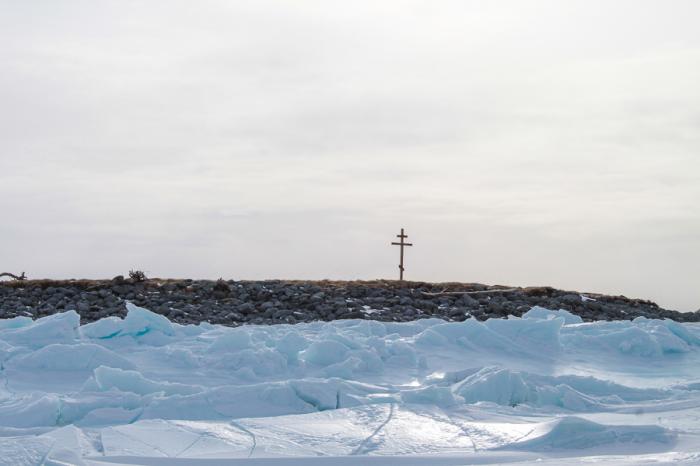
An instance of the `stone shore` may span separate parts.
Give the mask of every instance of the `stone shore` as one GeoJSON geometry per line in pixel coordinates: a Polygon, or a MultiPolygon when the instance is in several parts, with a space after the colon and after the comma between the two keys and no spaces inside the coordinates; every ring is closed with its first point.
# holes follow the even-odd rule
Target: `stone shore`
{"type": "Polygon", "coordinates": [[[382,321],[407,321],[435,316],[450,321],[461,321],[473,316],[480,320],[521,315],[535,305],[551,309],[564,309],[582,317],[584,321],[603,320],[629,320],[641,316],[652,318],[668,318],[682,322],[700,322],[700,312],[684,313],[664,309],[650,301],[614,296],[558,290],[550,287],[515,288],[469,283],[435,283],[387,281],[291,281],[279,280],[256,281],[169,279],[151,279],[141,282],[117,277],[111,280],[36,280],[0,282],[0,318],[9,318],[20,315],[38,317],[75,309],[86,323],[110,316],[126,316],[125,302],[129,301],[183,324],[205,322],[234,326],[245,324],[277,324],[342,319],[368,319],[382,321]]]}

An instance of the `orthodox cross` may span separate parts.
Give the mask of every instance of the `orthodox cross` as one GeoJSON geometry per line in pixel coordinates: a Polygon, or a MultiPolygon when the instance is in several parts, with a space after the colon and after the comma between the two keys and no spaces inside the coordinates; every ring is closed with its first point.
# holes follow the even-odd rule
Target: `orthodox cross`
{"type": "Polygon", "coordinates": [[[392,242],[391,245],[396,245],[400,246],[400,262],[399,266],[400,274],[400,280],[403,281],[404,263],[404,246],[413,246],[413,244],[404,242],[404,239],[408,237],[408,236],[404,234],[404,230],[402,227],[401,231],[401,235],[395,235],[400,238],[400,242],[392,242]]]}

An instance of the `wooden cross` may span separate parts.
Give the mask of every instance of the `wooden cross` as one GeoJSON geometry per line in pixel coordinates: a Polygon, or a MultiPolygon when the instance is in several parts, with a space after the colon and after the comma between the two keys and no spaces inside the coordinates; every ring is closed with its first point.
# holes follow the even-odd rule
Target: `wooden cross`
{"type": "Polygon", "coordinates": [[[392,242],[391,245],[396,245],[400,246],[400,262],[399,266],[400,274],[400,281],[404,280],[403,279],[404,265],[404,246],[413,246],[413,244],[404,242],[404,239],[408,237],[408,236],[404,234],[404,230],[402,227],[401,231],[401,235],[395,235],[400,238],[400,242],[392,242]]]}

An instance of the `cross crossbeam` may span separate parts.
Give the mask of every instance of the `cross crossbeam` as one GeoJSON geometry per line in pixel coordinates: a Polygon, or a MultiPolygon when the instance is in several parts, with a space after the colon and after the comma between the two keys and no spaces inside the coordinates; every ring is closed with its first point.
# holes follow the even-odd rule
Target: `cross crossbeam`
{"type": "Polygon", "coordinates": [[[395,236],[399,237],[401,242],[392,242],[391,245],[395,245],[400,246],[400,262],[399,266],[400,274],[400,281],[403,281],[404,265],[404,247],[409,246],[409,247],[414,245],[412,243],[408,243],[404,241],[408,236],[404,232],[404,228],[402,228],[400,234],[395,236]]]}

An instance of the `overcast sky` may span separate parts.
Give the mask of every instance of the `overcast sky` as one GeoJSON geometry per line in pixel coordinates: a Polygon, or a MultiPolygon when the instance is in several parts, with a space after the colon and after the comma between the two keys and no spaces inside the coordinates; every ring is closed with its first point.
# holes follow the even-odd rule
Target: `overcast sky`
{"type": "Polygon", "coordinates": [[[697,0],[467,1],[266,1],[0,1],[0,271],[25,272],[31,277],[111,277],[137,267],[152,276],[207,278],[396,278],[398,250],[388,244],[403,226],[415,245],[407,254],[407,279],[515,285],[542,285],[652,299],[665,306],[686,311],[700,309],[700,4],[697,0]]]}

